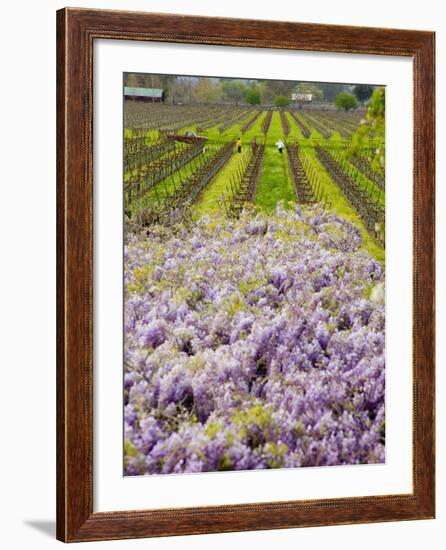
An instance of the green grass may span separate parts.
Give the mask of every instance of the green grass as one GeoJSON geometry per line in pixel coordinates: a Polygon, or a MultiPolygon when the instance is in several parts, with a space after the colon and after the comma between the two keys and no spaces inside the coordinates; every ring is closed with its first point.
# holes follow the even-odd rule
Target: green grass
{"type": "Polygon", "coordinates": [[[285,141],[285,137],[283,134],[279,112],[274,112],[273,115],[270,128],[268,132],[262,168],[261,169],[255,201],[260,208],[269,211],[274,210],[278,201],[284,201],[285,204],[291,201],[295,201],[296,197],[291,177],[289,173],[286,149],[281,156],[275,144],[279,138],[285,141]]]}
{"type": "MultiPolygon", "coordinates": [[[[156,129],[153,129],[146,131],[144,135],[147,139],[146,143],[149,145],[153,142],[158,140],[159,138],[159,131],[156,129]]],[[[130,138],[136,135],[140,136],[140,132],[127,127],[125,127],[124,130],[124,137],[126,138],[130,138]]]]}

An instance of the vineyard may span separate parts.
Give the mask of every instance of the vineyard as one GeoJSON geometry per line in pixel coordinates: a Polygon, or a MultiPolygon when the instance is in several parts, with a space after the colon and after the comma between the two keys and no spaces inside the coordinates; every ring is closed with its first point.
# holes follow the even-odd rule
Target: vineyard
{"type": "Polygon", "coordinates": [[[348,112],[308,110],[264,110],[244,107],[206,105],[190,106],[141,105],[131,101],[125,109],[124,178],[126,215],[130,224],[145,226],[155,223],[192,219],[218,210],[234,216],[248,203],[268,211],[273,210],[278,202],[321,203],[325,208],[339,211],[362,231],[366,249],[380,261],[384,258],[384,225],[385,183],[384,171],[372,167],[370,156],[382,137],[372,136],[360,150],[351,154],[352,137],[365,115],[365,111],[348,112]],[[188,143],[173,139],[187,131],[195,133],[188,143]],[[279,156],[276,145],[278,138],[286,143],[283,156],[279,156]],[[242,141],[242,154],[236,154],[235,141],[239,136],[242,141]],[[224,169],[224,184],[220,175],[224,169]],[[274,180],[266,181],[274,173],[274,180]]]}
{"type": "Polygon", "coordinates": [[[209,103],[172,104],[125,101],[123,178],[125,229],[124,279],[125,283],[125,367],[124,390],[125,412],[125,475],[133,475],[384,462],[385,439],[384,394],[385,169],[379,155],[384,149],[384,129],[367,122],[367,108],[349,110],[209,103]]]}

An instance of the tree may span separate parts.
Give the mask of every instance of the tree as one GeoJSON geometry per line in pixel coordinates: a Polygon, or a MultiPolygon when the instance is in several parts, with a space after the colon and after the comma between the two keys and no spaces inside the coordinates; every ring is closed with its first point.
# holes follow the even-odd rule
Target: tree
{"type": "Polygon", "coordinates": [[[372,94],[367,113],[366,119],[362,120],[360,126],[357,131],[353,134],[349,154],[360,156],[364,150],[370,148],[370,143],[374,143],[374,148],[370,154],[369,159],[371,163],[372,169],[379,171],[384,170],[385,162],[385,88],[376,88],[372,94]]]}
{"type": "Polygon", "coordinates": [[[316,83],[317,87],[322,90],[324,99],[328,102],[333,102],[335,98],[340,92],[348,90],[348,85],[344,84],[332,83],[316,83]]]}
{"type": "Polygon", "coordinates": [[[372,126],[372,130],[376,132],[383,132],[385,123],[385,92],[384,88],[377,88],[373,92],[368,109],[367,116],[368,120],[370,121],[372,126]]]}
{"type": "Polygon", "coordinates": [[[200,78],[197,83],[194,90],[194,98],[196,101],[205,103],[210,102],[215,102],[221,100],[221,90],[219,86],[213,82],[208,78],[200,78]]]}
{"type": "Polygon", "coordinates": [[[253,85],[246,88],[244,96],[247,103],[251,105],[257,105],[261,103],[261,94],[260,89],[257,85],[253,85]]]}
{"type": "Polygon", "coordinates": [[[295,82],[290,81],[272,80],[266,80],[261,83],[262,98],[264,102],[273,102],[276,96],[280,95],[285,96],[291,95],[292,92],[295,86],[295,82]]]}
{"type": "Polygon", "coordinates": [[[144,76],[145,75],[134,73],[126,73],[124,77],[125,86],[130,87],[145,87],[144,76]]]}
{"type": "Polygon", "coordinates": [[[186,103],[191,103],[193,97],[193,93],[195,88],[195,80],[193,80],[189,77],[179,77],[178,79],[180,84],[181,94],[182,101],[186,103]]]}
{"type": "Polygon", "coordinates": [[[368,108],[367,117],[372,132],[381,137],[381,141],[380,146],[375,149],[372,161],[372,168],[376,168],[383,169],[385,164],[385,141],[384,137],[385,129],[385,88],[376,88],[371,97],[370,103],[368,108]]]}
{"type": "Polygon", "coordinates": [[[243,99],[245,88],[244,84],[238,80],[226,80],[221,85],[223,96],[224,98],[229,100],[234,101],[235,105],[238,106],[239,102],[243,99]]]}
{"type": "Polygon", "coordinates": [[[277,95],[274,101],[275,106],[281,108],[289,106],[291,102],[291,100],[288,96],[284,96],[280,95],[278,97],[277,95]]]}
{"type": "Polygon", "coordinates": [[[363,103],[368,100],[371,96],[374,90],[373,86],[365,84],[358,84],[353,87],[353,92],[359,102],[363,103]]]}
{"type": "Polygon", "coordinates": [[[357,101],[355,96],[346,92],[341,92],[336,96],[335,101],[335,105],[339,108],[341,108],[345,110],[348,110],[357,108],[357,101]]]}
{"type": "Polygon", "coordinates": [[[163,89],[165,94],[165,101],[171,103],[175,103],[180,100],[180,94],[179,94],[181,86],[179,77],[172,75],[156,75],[156,79],[152,81],[151,75],[147,75],[148,78],[150,78],[150,84],[153,82],[155,86],[163,89]]]}

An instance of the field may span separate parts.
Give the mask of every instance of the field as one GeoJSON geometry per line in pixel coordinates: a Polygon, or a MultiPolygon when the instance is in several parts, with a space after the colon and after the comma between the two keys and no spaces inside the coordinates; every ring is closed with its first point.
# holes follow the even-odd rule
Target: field
{"type": "Polygon", "coordinates": [[[280,201],[304,204],[322,203],[326,210],[335,212],[354,223],[361,231],[365,249],[379,261],[384,262],[384,229],[385,181],[383,172],[373,170],[366,154],[383,141],[383,136],[370,136],[363,145],[363,153],[353,156],[349,153],[352,135],[365,115],[364,111],[343,113],[317,110],[269,111],[229,107],[216,109],[212,106],[205,107],[141,105],[129,101],[126,110],[125,147],[125,173],[126,209],[130,219],[146,223],[164,221],[173,217],[196,219],[203,215],[240,210],[246,202],[254,204],[258,210],[272,211],[280,201]],[[167,131],[181,134],[189,130],[207,139],[204,148],[200,142],[187,144],[166,139],[167,131]],[[281,138],[287,147],[281,157],[275,144],[281,138]],[[238,136],[242,141],[242,154],[236,153],[234,144],[238,136]],[[253,140],[263,149],[259,152],[252,145],[253,140]],[[257,162],[255,173],[251,174],[252,166],[257,162]],[[270,115],[270,124],[264,124],[270,115]]]}
{"type": "Polygon", "coordinates": [[[345,111],[323,108],[271,107],[211,103],[175,105],[126,101],[124,127],[125,267],[125,475],[133,475],[384,462],[385,427],[384,394],[385,174],[374,153],[384,146],[384,131],[366,125],[367,109],[345,111]],[[277,145],[279,139],[285,144],[281,154],[277,145]]]}

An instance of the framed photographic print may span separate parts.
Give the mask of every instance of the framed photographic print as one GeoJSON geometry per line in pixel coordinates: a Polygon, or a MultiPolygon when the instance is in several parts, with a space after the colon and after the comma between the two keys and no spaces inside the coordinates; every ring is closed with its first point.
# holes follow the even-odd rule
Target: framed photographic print
{"type": "Polygon", "coordinates": [[[434,510],[434,33],[430,32],[65,8],[57,13],[58,214],[57,537],[67,542],[433,518],[434,510]]]}

